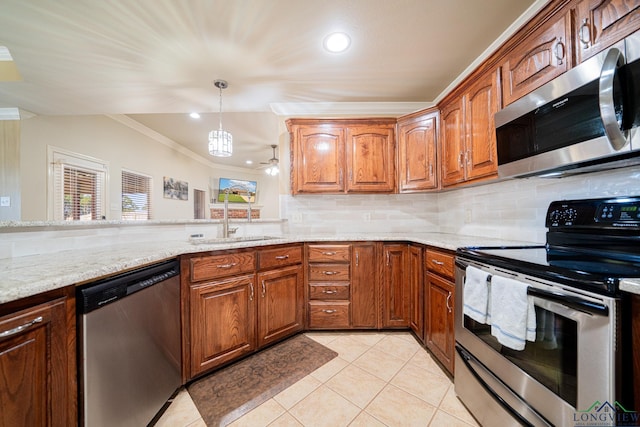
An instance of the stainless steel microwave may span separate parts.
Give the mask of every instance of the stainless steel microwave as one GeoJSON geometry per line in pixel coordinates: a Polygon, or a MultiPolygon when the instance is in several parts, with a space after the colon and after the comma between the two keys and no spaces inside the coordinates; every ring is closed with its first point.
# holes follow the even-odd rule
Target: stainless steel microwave
{"type": "Polygon", "coordinates": [[[503,178],[522,177],[537,175],[557,176],[640,164],[640,31],[584,62],[496,113],[495,118],[499,177],[503,178]]]}

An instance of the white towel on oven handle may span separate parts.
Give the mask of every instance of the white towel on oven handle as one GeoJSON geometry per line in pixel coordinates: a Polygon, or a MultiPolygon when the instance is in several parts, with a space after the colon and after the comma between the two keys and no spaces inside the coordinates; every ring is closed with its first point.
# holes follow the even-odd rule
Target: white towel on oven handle
{"type": "Polygon", "coordinates": [[[498,342],[514,350],[524,350],[526,341],[536,341],[536,317],[533,298],[527,294],[528,284],[512,279],[493,275],[491,280],[490,307],[491,334],[497,338],[498,342]]]}
{"type": "Polygon", "coordinates": [[[472,266],[467,266],[466,270],[463,294],[463,313],[475,321],[482,323],[487,323],[489,292],[488,280],[489,274],[479,269],[472,266]]]}

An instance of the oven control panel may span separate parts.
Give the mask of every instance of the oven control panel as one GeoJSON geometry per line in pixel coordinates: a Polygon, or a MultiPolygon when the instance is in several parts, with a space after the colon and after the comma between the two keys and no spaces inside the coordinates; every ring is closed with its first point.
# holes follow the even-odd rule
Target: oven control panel
{"type": "Polygon", "coordinates": [[[549,229],[556,228],[587,227],[592,228],[640,228],[640,197],[621,197],[619,198],[578,200],[568,201],[556,201],[551,203],[547,212],[546,225],[549,229]]]}

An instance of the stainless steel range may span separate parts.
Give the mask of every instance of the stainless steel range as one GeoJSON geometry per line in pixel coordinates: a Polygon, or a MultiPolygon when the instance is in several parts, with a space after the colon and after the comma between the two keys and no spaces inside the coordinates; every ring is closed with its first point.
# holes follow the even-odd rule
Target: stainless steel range
{"type": "Polygon", "coordinates": [[[533,425],[547,426],[639,425],[640,408],[633,408],[632,362],[628,300],[618,287],[620,280],[640,277],[640,197],[551,202],[547,214],[547,245],[534,247],[464,248],[456,251],[456,356],[455,391],[483,426],[533,425]]]}

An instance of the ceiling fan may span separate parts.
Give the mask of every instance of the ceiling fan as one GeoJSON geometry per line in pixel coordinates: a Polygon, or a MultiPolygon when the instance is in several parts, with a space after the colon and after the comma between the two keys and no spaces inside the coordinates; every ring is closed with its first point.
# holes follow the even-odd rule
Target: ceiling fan
{"type": "Polygon", "coordinates": [[[266,162],[261,162],[261,164],[265,165],[269,165],[266,167],[265,172],[269,175],[274,176],[278,174],[279,172],[279,160],[276,156],[275,150],[278,146],[272,143],[271,147],[273,151],[273,157],[271,158],[266,162]]]}

